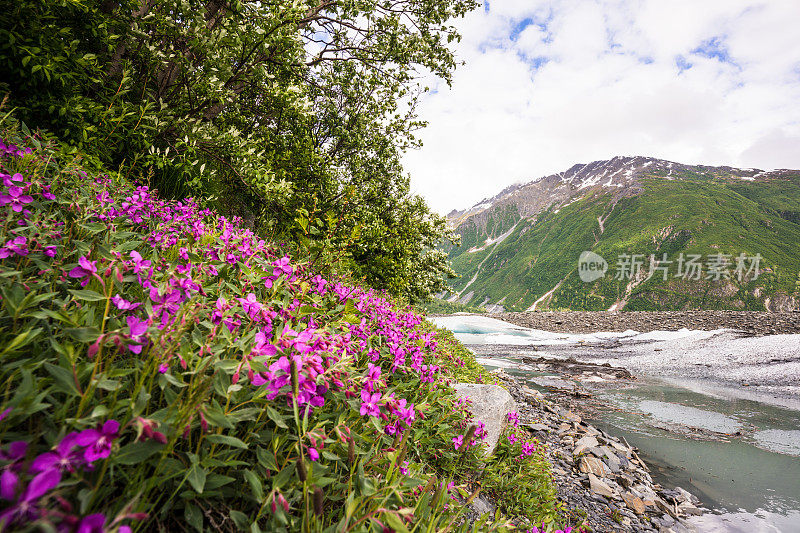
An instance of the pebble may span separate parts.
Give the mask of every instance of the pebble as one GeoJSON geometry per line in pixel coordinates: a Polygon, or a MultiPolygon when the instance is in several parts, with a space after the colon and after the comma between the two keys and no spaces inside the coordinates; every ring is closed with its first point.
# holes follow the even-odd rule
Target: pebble
{"type": "Polygon", "coordinates": [[[598,532],[684,532],[689,530],[682,525],[684,517],[702,514],[704,510],[695,496],[679,487],[668,489],[654,483],[644,463],[627,443],[588,424],[576,413],[550,401],[547,397],[535,398],[513,377],[502,372],[498,374],[518,403],[520,426],[531,431],[535,437],[546,444],[547,454],[558,491],[558,497],[571,509],[585,511],[588,525],[598,532]]]}

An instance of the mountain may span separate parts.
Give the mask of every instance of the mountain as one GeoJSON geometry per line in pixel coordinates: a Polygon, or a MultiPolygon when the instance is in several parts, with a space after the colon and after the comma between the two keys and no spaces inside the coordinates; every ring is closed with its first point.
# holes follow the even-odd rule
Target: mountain
{"type": "Polygon", "coordinates": [[[455,270],[462,276],[453,283],[453,292],[441,295],[449,301],[485,306],[493,310],[574,309],[594,310],[719,309],[758,309],[783,310],[796,308],[800,299],[800,171],[745,169],[681,164],[651,157],[621,157],[574,166],[567,171],[509,187],[468,209],[449,213],[447,218],[461,237],[461,245],[447,250],[455,270]],[[608,264],[604,275],[601,271],[603,259],[608,264]],[[593,277],[590,263],[600,270],[593,277]]]}

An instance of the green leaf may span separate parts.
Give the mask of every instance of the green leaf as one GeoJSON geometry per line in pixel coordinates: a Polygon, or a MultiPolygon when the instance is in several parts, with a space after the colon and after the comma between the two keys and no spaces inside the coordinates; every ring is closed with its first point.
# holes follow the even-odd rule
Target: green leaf
{"type": "Polygon", "coordinates": [[[149,440],[142,442],[133,442],[122,447],[118,453],[113,456],[115,463],[123,465],[132,465],[141,463],[146,459],[157,453],[165,446],[155,440],[149,440]]]}
{"type": "Polygon", "coordinates": [[[249,520],[246,514],[235,510],[230,510],[230,516],[236,526],[240,529],[246,529],[249,524],[249,520]]]}
{"type": "Polygon", "coordinates": [[[219,407],[212,406],[207,404],[203,409],[204,416],[209,423],[218,427],[230,429],[234,427],[230,420],[226,416],[219,407]]]}
{"type": "Polygon", "coordinates": [[[99,337],[100,333],[98,329],[93,327],[83,327],[79,328],[65,328],[65,332],[69,335],[74,339],[80,342],[90,343],[95,341],[99,337]]]}
{"type": "Polygon", "coordinates": [[[197,493],[202,494],[204,487],[206,479],[206,473],[204,469],[198,464],[194,464],[189,471],[187,475],[187,479],[193,488],[197,493]]]}
{"type": "Polygon", "coordinates": [[[191,503],[187,503],[185,509],[184,515],[186,522],[190,525],[197,531],[203,531],[203,518],[201,510],[196,506],[191,503]]]}
{"type": "Polygon", "coordinates": [[[259,464],[260,464],[267,469],[273,471],[278,471],[277,463],[273,454],[265,450],[259,446],[256,450],[256,454],[259,464]]]}
{"type": "Polygon", "coordinates": [[[99,301],[107,299],[105,296],[95,291],[91,290],[83,290],[69,289],[69,292],[74,296],[79,299],[87,301],[99,301]]]}
{"type": "Polygon", "coordinates": [[[215,434],[206,436],[206,440],[211,441],[209,442],[220,444],[224,444],[233,447],[243,449],[247,449],[249,446],[239,439],[235,437],[224,435],[219,435],[215,434]]]}
{"type": "Polygon", "coordinates": [[[205,486],[205,490],[213,490],[220,487],[228,484],[232,482],[236,481],[236,479],[232,477],[219,474],[209,474],[205,486]]]}
{"type": "Polygon", "coordinates": [[[288,429],[288,426],[283,419],[271,406],[267,405],[265,409],[268,416],[277,426],[284,429],[288,429]]]}
{"type": "Polygon", "coordinates": [[[23,347],[36,338],[43,328],[36,328],[36,329],[25,331],[19,334],[7,344],[1,353],[4,354],[8,353],[16,349],[23,347]]]}
{"type": "Polygon", "coordinates": [[[391,512],[383,513],[384,522],[391,528],[395,531],[398,532],[408,533],[409,531],[406,526],[403,520],[398,517],[395,513],[391,512]]]}
{"type": "Polygon", "coordinates": [[[263,499],[263,486],[261,481],[255,473],[250,470],[244,470],[243,474],[248,483],[250,484],[253,494],[257,501],[261,502],[263,499]]]}
{"type": "Polygon", "coordinates": [[[294,464],[289,464],[280,471],[277,475],[272,478],[273,484],[272,483],[273,489],[277,489],[282,487],[291,477],[295,473],[295,468],[294,464]]]}
{"type": "Polygon", "coordinates": [[[49,363],[45,363],[44,366],[47,371],[53,378],[58,389],[74,396],[80,396],[80,393],[76,385],[74,376],[72,372],[62,367],[54,365],[49,363]]]}

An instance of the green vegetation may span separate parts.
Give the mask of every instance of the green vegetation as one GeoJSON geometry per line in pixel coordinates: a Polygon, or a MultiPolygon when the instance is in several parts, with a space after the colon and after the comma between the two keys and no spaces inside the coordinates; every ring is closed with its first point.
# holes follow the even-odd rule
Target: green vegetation
{"type": "Polygon", "coordinates": [[[485,489],[499,498],[501,513],[477,521],[474,530],[511,530],[511,520],[521,526],[546,523],[549,532],[568,519],[556,503],[547,465],[537,444],[521,435],[486,463],[481,459],[479,441],[469,442],[477,427],[447,384],[453,381],[483,381],[484,375],[472,355],[447,332],[438,331],[406,307],[374,291],[325,278],[242,226],[193,202],[162,201],[148,187],[131,185],[121,173],[95,170],[43,134],[32,135],[7,120],[0,139],[3,214],[0,255],[0,445],[3,488],[0,498],[0,528],[52,531],[360,531],[463,531],[474,528],[463,519],[464,501],[485,489]]]}
{"type": "Polygon", "coordinates": [[[414,307],[427,314],[449,314],[461,312],[468,313],[485,313],[487,309],[480,307],[464,305],[457,302],[451,302],[435,298],[434,298],[414,307]]]}
{"type": "MultiPolygon", "coordinates": [[[[763,310],[767,299],[800,297],[797,287],[800,258],[796,252],[800,243],[800,173],[787,173],[785,177],[753,182],[729,176],[687,175],[671,180],[658,176],[643,179],[643,189],[637,194],[615,200],[611,193],[600,192],[588,195],[556,211],[552,209],[538,215],[534,221],[521,221],[504,241],[474,252],[462,247],[450,251],[454,269],[462,276],[454,283],[455,290],[462,290],[478,274],[467,290],[473,292],[468,304],[501,302],[508,310],[526,310],[541,296],[558,286],[549,299],[536,308],[591,310],[606,310],[619,301],[625,310],[673,310],[690,308],[763,310]],[[629,279],[615,279],[620,254],[642,254],[644,278],[649,274],[651,253],[660,261],[666,253],[670,268],[666,282],[658,270],[652,278],[628,287],[629,279]],[[586,284],[577,276],[578,258],[584,250],[591,250],[607,260],[610,267],[604,278],[586,284]],[[691,254],[701,254],[704,271],[700,280],[675,278],[681,253],[686,259],[691,254]],[[760,273],[757,279],[747,276],[741,280],[735,275],[736,259],[742,253],[749,257],[761,254],[760,273]],[[730,279],[707,279],[709,257],[715,254],[728,254],[730,279]],[[604,232],[599,231],[598,217],[604,218],[604,232]]],[[[488,235],[472,239],[482,242],[488,235]]]]}
{"type": "Polygon", "coordinates": [[[449,45],[460,37],[450,23],[476,6],[474,0],[412,0],[404,2],[317,0],[307,2],[220,0],[200,2],[177,0],[23,0],[9,4],[0,17],[0,94],[26,123],[50,130],[63,142],[131,179],[158,189],[162,197],[180,199],[189,197],[228,216],[241,216],[246,224],[276,242],[288,241],[297,255],[308,255],[322,273],[351,271],[354,278],[414,302],[442,289],[451,272],[438,244],[451,238],[443,218],[431,212],[421,198],[411,195],[400,161],[403,151],[418,145],[413,133],[425,124],[414,114],[418,96],[428,89],[417,81],[429,72],[448,81],[456,62],[449,45]]]}

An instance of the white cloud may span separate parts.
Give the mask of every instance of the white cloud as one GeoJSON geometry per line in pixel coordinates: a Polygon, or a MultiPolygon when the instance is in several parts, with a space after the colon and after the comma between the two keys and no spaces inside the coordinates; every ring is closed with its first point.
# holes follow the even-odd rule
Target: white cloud
{"type": "Polygon", "coordinates": [[[649,155],[683,162],[767,168],[800,168],[800,49],[796,44],[796,21],[800,19],[800,3],[793,0],[557,0],[552,1],[494,0],[488,13],[480,8],[458,23],[464,37],[456,52],[467,64],[456,71],[451,90],[442,82],[422,102],[419,114],[431,124],[420,135],[426,146],[404,158],[415,192],[425,196],[433,208],[441,212],[467,207],[515,182],[526,181],[564,170],[576,163],[622,155],[649,155]]]}

